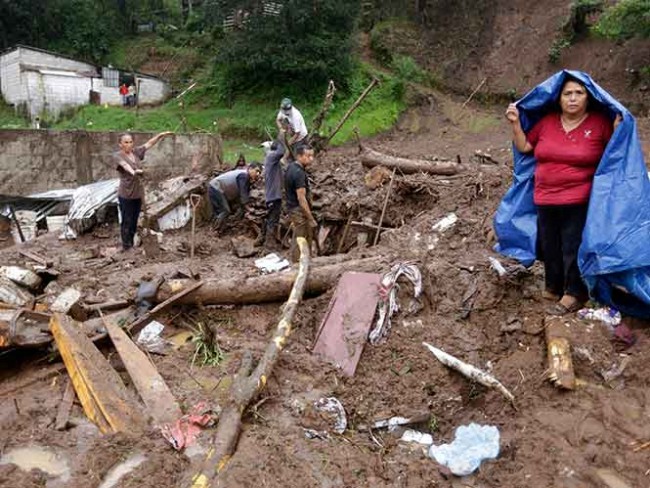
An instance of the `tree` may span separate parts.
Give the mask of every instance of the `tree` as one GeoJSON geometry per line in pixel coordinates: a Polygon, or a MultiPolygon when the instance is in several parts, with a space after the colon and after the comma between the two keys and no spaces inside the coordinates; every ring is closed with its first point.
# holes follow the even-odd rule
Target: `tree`
{"type": "Polygon", "coordinates": [[[354,35],[360,8],[359,0],[286,0],[277,15],[272,15],[266,2],[250,2],[223,1],[222,12],[233,14],[235,23],[232,31],[226,34],[217,58],[217,67],[227,88],[233,92],[262,87],[290,85],[294,91],[301,90],[311,93],[320,93],[330,79],[334,79],[338,87],[345,87],[353,66],[354,35]]]}

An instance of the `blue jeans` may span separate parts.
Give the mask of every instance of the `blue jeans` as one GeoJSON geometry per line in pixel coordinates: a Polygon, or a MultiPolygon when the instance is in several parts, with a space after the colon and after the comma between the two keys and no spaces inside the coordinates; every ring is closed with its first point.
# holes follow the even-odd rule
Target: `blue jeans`
{"type": "Polygon", "coordinates": [[[222,191],[210,186],[208,188],[208,196],[213,209],[213,211],[216,217],[217,223],[219,225],[230,215],[231,211],[230,205],[227,199],[222,191]]]}

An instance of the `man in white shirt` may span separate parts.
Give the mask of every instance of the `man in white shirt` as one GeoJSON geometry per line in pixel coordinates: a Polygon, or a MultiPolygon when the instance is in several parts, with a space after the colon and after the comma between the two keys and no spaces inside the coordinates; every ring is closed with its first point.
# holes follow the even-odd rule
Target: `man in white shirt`
{"type": "MultiPolygon", "coordinates": [[[[306,138],[308,133],[304,119],[299,110],[292,105],[292,101],[288,98],[283,98],[280,109],[276,118],[276,123],[281,133],[285,132],[287,145],[293,150],[301,142],[306,142],[306,138]]],[[[283,136],[280,140],[284,140],[283,136]]]]}

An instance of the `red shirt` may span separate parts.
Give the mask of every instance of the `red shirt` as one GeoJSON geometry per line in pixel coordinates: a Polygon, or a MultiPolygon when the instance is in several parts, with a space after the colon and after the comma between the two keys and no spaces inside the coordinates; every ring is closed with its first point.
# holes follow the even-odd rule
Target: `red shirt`
{"type": "Polygon", "coordinates": [[[587,117],[579,126],[567,133],[562,126],[559,113],[551,113],[542,118],[527,135],[527,140],[533,147],[536,160],[534,191],[534,204],[539,205],[559,205],[582,204],[588,202],[595,172],[613,131],[613,124],[603,113],[590,112],[587,117]]]}

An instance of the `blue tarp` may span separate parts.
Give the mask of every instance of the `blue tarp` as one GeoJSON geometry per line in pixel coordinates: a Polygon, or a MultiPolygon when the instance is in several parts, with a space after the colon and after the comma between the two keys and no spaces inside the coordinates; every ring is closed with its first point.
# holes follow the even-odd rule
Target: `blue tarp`
{"type": "MultiPolygon", "coordinates": [[[[565,78],[569,75],[583,83],[600,109],[614,120],[616,114],[622,114],[622,120],[606,148],[594,178],[587,219],[578,258],[578,265],[593,299],[601,303],[616,307],[626,314],[650,318],[650,183],[636,129],[636,121],[629,111],[583,72],[563,70],[540,84],[517,102],[523,130],[527,133],[543,116],[555,107],[565,78]]],[[[494,226],[498,238],[497,251],[516,260],[529,267],[536,259],[537,219],[533,196],[534,172],[536,161],[532,154],[522,154],[514,148],[514,175],[513,184],[504,197],[495,215],[494,226]]]]}

